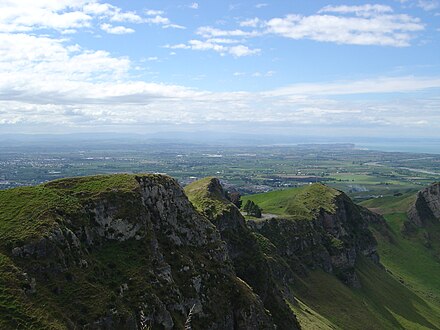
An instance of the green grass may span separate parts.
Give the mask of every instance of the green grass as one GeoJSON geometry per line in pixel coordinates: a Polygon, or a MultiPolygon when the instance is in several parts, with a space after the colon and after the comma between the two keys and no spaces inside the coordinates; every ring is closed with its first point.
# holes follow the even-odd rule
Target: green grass
{"type": "MultiPolygon", "coordinates": [[[[12,246],[23,244],[23,242],[43,237],[48,234],[65,215],[80,215],[84,199],[90,200],[103,194],[109,196],[133,191],[139,186],[134,175],[120,174],[118,175],[104,175],[76,178],[70,178],[58,180],[45,184],[33,187],[23,187],[0,191],[0,248],[8,249],[12,246]]],[[[153,174],[149,177],[156,178],[153,174]]]]}
{"type": "Polygon", "coordinates": [[[407,211],[410,205],[415,201],[416,195],[416,190],[411,190],[399,196],[388,196],[380,197],[361,202],[360,205],[368,208],[378,212],[382,214],[399,213],[403,213],[407,211]]]}
{"type": "Polygon", "coordinates": [[[415,200],[417,194],[409,192],[400,196],[396,196],[373,199],[362,203],[362,205],[372,208],[383,214],[388,225],[389,229],[384,231],[379,228],[372,228],[378,243],[379,252],[382,264],[410,289],[432,302],[440,306],[440,269],[439,254],[440,228],[434,225],[427,229],[420,228],[414,233],[410,235],[404,235],[402,231],[404,224],[407,219],[406,212],[410,206],[415,200]],[[428,245],[426,236],[429,236],[432,243],[428,245]]]}
{"type": "Polygon", "coordinates": [[[43,186],[29,187],[17,188],[0,192],[0,247],[7,248],[13,245],[21,244],[26,241],[38,238],[50,232],[57,223],[57,219],[56,210],[63,210],[63,212],[74,212],[78,210],[79,206],[78,201],[73,197],[64,194],[54,189],[43,186]]]}
{"type": "MultiPolygon", "coordinates": [[[[378,243],[378,248],[382,263],[391,274],[404,286],[424,299],[427,304],[414,303],[414,308],[424,313],[426,320],[430,322],[439,328],[440,302],[440,261],[439,257],[440,229],[438,225],[433,225],[428,228],[419,228],[409,235],[403,233],[404,224],[407,220],[406,212],[415,200],[416,192],[409,192],[399,196],[394,196],[375,199],[363,202],[362,205],[373,209],[383,214],[388,225],[388,230],[384,231],[383,228],[372,228],[378,243]],[[430,313],[427,312],[428,308],[432,309],[430,313]]],[[[395,317],[401,319],[407,329],[423,329],[415,319],[404,318],[404,315],[396,313],[395,317]]],[[[426,324],[426,328],[435,328],[426,324]]]]}
{"type": "MultiPolygon", "coordinates": [[[[124,192],[132,191],[138,187],[138,183],[134,174],[118,174],[116,175],[101,175],[81,177],[63,179],[55,180],[43,185],[44,187],[53,189],[62,190],[67,192],[88,195],[98,194],[100,193],[112,191],[124,192]]],[[[148,176],[152,177],[155,175],[150,175],[148,176]]]]}
{"type": "Polygon", "coordinates": [[[217,185],[215,181],[216,179],[212,177],[209,177],[196,181],[186,186],[184,190],[187,196],[196,209],[210,219],[214,219],[219,216],[228,211],[231,206],[229,200],[225,198],[221,187],[217,185]]]}
{"type": "MultiPolygon", "coordinates": [[[[294,292],[301,302],[300,307],[300,321],[307,325],[306,329],[321,328],[317,326],[324,324],[323,328],[352,329],[440,329],[440,317],[439,308],[433,305],[403,285],[396,279],[384,270],[380,268],[367,259],[360,258],[356,266],[358,277],[362,286],[360,289],[353,289],[344,285],[333,276],[320,271],[313,271],[306,277],[299,279],[294,287],[294,292]],[[305,312],[306,308],[309,312],[305,312]]],[[[293,308],[297,313],[299,308],[293,308]]]]}
{"type": "Polygon", "coordinates": [[[405,283],[405,285],[427,298],[440,304],[440,265],[438,257],[435,254],[435,250],[427,248],[417,237],[413,238],[405,237],[401,234],[402,225],[407,219],[405,214],[399,213],[385,215],[385,218],[391,230],[391,239],[375,230],[375,235],[378,239],[381,261],[384,265],[389,270],[405,283]]]}
{"type": "Polygon", "coordinates": [[[305,219],[310,220],[314,218],[318,212],[322,209],[330,213],[335,213],[334,199],[341,193],[339,191],[319,183],[297,188],[275,191],[259,194],[243,196],[243,206],[247,200],[252,200],[263,209],[263,213],[267,213],[299,219],[305,219]]]}
{"type": "Polygon", "coordinates": [[[38,305],[33,305],[27,296],[22,292],[22,287],[27,284],[23,275],[17,267],[13,263],[11,259],[0,253],[0,329],[65,329],[61,324],[51,319],[50,314],[46,309],[48,303],[45,301],[38,305]]]}
{"type": "Polygon", "coordinates": [[[308,306],[299,299],[297,297],[297,304],[289,304],[290,307],[295,314],[302,329],[313,330],[326,330],[337,329],[337,326],[314,310],[309,306],[308,306]]]}

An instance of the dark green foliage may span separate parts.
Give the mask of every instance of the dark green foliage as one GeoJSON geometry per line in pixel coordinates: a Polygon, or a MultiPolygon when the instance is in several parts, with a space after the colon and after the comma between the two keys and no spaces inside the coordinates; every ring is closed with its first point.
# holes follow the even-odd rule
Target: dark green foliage
{"type": "Polygon", "coordinates": [[[261,218],[262,216],[262,211],[260,207],[251,200],[247,200],[247,201],[243,209],[247,214],[249,216],[251,216],[257,218],[261,218]]]}

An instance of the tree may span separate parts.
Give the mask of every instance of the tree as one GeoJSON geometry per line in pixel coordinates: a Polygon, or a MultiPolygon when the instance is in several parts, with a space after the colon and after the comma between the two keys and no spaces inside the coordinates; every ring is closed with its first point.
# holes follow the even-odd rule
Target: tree
{"type": "Polygon", "coordinates": [[[244,205],[243,210],[248,213],[249,213],[249,212],[251,208],[251,206],[253,203],[251,200],[247,200],[246,204],[244,205]]]}
{"type": "Polygon", "coordinates": [[[262,209],[256,204],[252,201],[250,200],[248,200],[245,205],[243,209],[247,214],[248,216],[252,216],[257,218],[261,218],[262,216],[262,209]]]}

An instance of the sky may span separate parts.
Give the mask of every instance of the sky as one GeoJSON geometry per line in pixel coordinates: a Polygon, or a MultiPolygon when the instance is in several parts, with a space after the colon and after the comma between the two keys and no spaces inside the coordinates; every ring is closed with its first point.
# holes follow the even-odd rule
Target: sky
{"type": "Polygon", "coordinates": [[[243,1],[183,1],[13,0],[0,0],[0,134],[23,133],[79,133],[83,132],[150,133],[166,131],[268,134],[299,136],[438,137],[440,126],[440,0],[340,1],[247,0],[243,1]]]}

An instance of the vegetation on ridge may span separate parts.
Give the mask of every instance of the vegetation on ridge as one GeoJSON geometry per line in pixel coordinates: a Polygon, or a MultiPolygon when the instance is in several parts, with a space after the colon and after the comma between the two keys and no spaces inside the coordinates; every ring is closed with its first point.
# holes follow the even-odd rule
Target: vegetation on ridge
{"type": "Polygon", "coordinates": [[[312,220],[323,210],[331,214],[335,212],[334,199],[341,193],[333,188],[317,183],[298,188],[294,188],[269,192],[260,194],[242,196],[243,204],[250,200],[262,207],[263,213],[267,213],[300,220],[312,220]]]}

